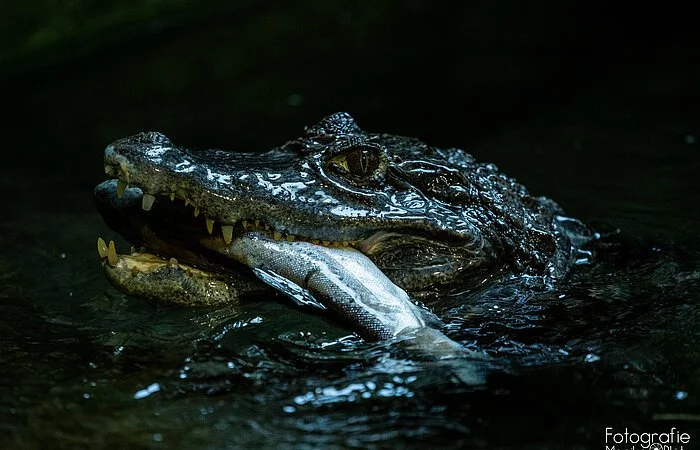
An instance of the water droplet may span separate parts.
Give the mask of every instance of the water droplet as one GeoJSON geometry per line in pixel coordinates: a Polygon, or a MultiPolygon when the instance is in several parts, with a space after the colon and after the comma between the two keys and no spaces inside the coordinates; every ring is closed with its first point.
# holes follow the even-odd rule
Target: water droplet
{"type": "Polygon", "coordinates": [[[152,383],[152,384],[145,388],[138,391],[134,394],[133,398],[137,400],[148,397],[152,394],[160,391],[161,387],[159,383],[152,383]]]}
{"type": "Polygon", "coordinates": [[[585,362],[592,363],[599,361],[601,360],[600,356],[590,353],[585,356],[585,362]]]}
{"type": "Polygon", "coordinates": [[[685,400],[688,396],[688,392],[684,391],[677,391],[675,394],[675,399],[678,400],[685,400]]]}

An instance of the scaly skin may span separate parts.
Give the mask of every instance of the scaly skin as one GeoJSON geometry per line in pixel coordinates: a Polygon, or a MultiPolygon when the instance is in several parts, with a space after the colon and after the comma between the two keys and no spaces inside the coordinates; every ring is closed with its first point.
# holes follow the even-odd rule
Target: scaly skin
{"type": "Polygon", "coordinates": [[[561,208],[548,198],[531,196],[523,186],[498,171],[493,164],[477,163],[471,155],[459,149],[438,149],[411,138],[362,131],[347,113],[337,113],[306,129],[303,136],[265,153],[236,153],[219,150],[196,151],[176,146],[161,133],[149,132],[115,141],[105,151],[105,172],[132,186],[123,200],[116,200],[117,182],[105,182],[96,189],[97,202],[108,223],[128,239],[165,258],[176,257],[181,263],[216,272],[239,272],[241,268],[226,251],[227,244],[246,229],[266,230],[274,239],[303,240],[323,245],[350,245],[362,251],[394,283],[412,293],[452,286],[469,287],[519,274],[542,277],[546,282],[564,277],[578,255],[579,247],[591,233],[578,221],[565,217],[561,208]],[[148,212],[138,208],[139,201],[150,207],[151,194],[156,200],[148,212]]]}

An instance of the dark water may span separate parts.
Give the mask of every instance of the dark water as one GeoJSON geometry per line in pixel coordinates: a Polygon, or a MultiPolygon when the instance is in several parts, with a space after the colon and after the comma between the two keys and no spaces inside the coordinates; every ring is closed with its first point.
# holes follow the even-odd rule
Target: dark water
{"type": "Polygon", "coordinates": [[[335,448],[350,447],[605,448],[605,431],[668,432],[672,427],[690,434],[690,449],[700,440],[700,181],[697,63],[680,30],[665,40],[643,39],[639,23],[627,41],[604,40],[618,35],[602,18],[596,35],[581,26],[579,33],[559,34],[573,10],[528,36],[520,35],[540,12],[507,15],[506,24],[520,24],[510,39],[495,32],[495,12],[485,9],[452,11],[424,5],[378,9],[371,15],[314,6],[312,17],[275,3],[178,28],[157,29],[75,59],[6,76],[0,86],[6,102],[0,208],[0,443],[3,448],[164,447],[212,448],[253,447],[335,448]],[[482,386],[464,386],[445,363],[432,361],[390,343],[368,344],[329,320],[292,308],[281,298],[262,298],[237,307],[214,309],[160,308],[116,292],[101,276],[95,243],[98,236],[113,238],[90,203],[92,187],[102,179],[102,149],[112,139],[144,129],[160,129],[179,144],[260,150],[298,135],[302,127],[335,110],[349,110],[366,129],[414,135],[434,144],[460,146],[522,181],[532,192],[554,198],[569,212],[605,234],[593,264],[578,267],[571,278],[550,292],[537,293],[507,284],[457,295],[438,294],[428,303],[445,322],[448,336],[496,361],[482,386]],[[395,18],[394,30],[428,30],[424,38],[399,39],[379,30],[387,15],[395,18]],[[442,24],[479,13],[487,22],[444,31],[442,24]],[[436,69],[415,72],[414,62],[436,69]],[[483,44],[482,36],[503,38],[483,44]]]}

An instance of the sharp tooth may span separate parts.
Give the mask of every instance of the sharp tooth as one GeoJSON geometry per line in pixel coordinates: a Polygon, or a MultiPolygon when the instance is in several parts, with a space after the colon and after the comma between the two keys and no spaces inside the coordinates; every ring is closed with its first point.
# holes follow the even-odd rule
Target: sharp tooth
{"type": "Polygon", "coordinates": [[[119,199],[123,198],[123,195],[127,187],[127,183],[124,180],[120,179],[118,180],[117,189],[117,195],[119,199]]]}
{"type": "Polygon", "coordinates": [[[148,211],[150,210],[155,200],[155,196],[154,196],[150,194],[144,193],[142,199],[142,206],[143,210],[148,211]]]}
{"type": "Polygon", "coordinates": [[[260,220],[255,220],[255,226],[258,227],[260,226],[260,220]]]}
{"type": "Polygon", "coordinates": [[[322,245],[326,246],[330,246],[330,242],[328,241],[322,241],[322,245]]]}
{"type": "Polygon", "coordinates": [[[178,267],[178,260],[176,258],[172,257],[169,261],[168,264],[169,266],[174,267],[178,267]]]}
{"type": "Polygon", "coordinates": [[[222,225],[221,228],[224,240],[226,244],[230,244],[232,240],[233,228],[233,226],[228,225],[226,226],[222,225]]]}
{"type": "Polygon", "coordinates": [[[136,250],[135,246],[131,245],[130,248],[130,254],[133,254],[137,252],[137,248],[136,250]]]}
{"type": "Polygon", "coordinates": [[[173,201],[175,200],[175,192],[171,192],[170,195],[170,200],[173,201]]]}
{"type": "Polygon", "coordinates": [[[313,239],[309,241],[313,244],[320,245],[321,242],[318,240],[313,239]]]}
{"type": "Polygon", "coordinates": [[[101,259],[103,259],[107,256],[108,252],[107,244],[105,242],[101,237],[99,237],[97,243],[97,247],[98,253],[101,259]]]}
{"type": "Polygon", "coordinates": [[[111,165],[105,164],[104,167],[105,174],[110,175],[112,173],[113,169],[113,167],[111,165]]]}
{"type": "Polygon", "coordinates": [[[194,207],[193,214],[194,217],[198,217],[198,216],[200,212],[200,211],[198,207],[194,207]]]}
{"type": "Polygon", "coordinates": [[[289,242],[293,242],[295,240],[295,236],[293,235],[288,235],[286,238],[287,241],[289,242]]]}
{"type": "Polygon", "coordinates": [[[276,240],[281,240],[282,236],[280,232],[276,231],[273,234],[273,238],[276,240]]]}
{"type": "Polygon", "coordinates": [[[264,227],[266,231],[269,231],[270,230],[270,226],[266,224],[265,225],[264,227]]]}
{"type": "Polygon", "coordinates": [[[349,242],[344,241],[343,243],[342,241],[342,246],[349,246],[349,242]]]}
{"type": "Polygon", "coordinates": [[[113,241],[110,241],[109,244],[107,256],[108,262],[110,266],[115,267],[117,266],[118,262],[118,257],[116,252],[115,245],[113,241]]]}
{"type": "Polygon", "coordinates": [[[185,206],[188,206],[190,204],[190,200],[187,198],[185,198],[185,206]]]}
{"type": "Polygon", "coordinates": [[[212,234],[213,231],[214,219],[212,219],[206,218],[206,226],[209,233],[210,234],[212,234]]]}
{"type": "Polygon", "coordinates": [[[249,221],[244,220],[242,223],[242,225],[244,229],[244,230],[248,230],[250,227],[249,223],[247,222],[249,221]]]}

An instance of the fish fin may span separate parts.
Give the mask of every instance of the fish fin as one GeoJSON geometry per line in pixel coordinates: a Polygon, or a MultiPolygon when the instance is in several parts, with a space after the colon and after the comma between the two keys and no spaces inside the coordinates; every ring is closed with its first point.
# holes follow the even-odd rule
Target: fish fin
{"type": "Polygon", "coordinates": [[[295,283],[281,276],[276,273],[266,269],[254,268],[253,271],[256,276],[262,281],[290,298],[299,306],[309,306],[321,309],[327,309],[324,305],[319,302],[306,290],[299,286],[295,283]]]}

